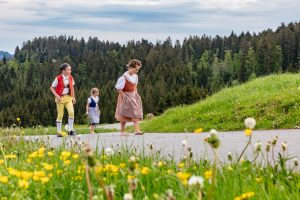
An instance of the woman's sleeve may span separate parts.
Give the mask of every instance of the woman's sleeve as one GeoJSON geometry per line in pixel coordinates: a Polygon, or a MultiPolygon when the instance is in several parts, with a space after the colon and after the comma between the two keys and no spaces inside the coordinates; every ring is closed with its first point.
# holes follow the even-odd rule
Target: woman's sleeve
{"type": "Polygon", "coordinates": [[[125,86],[125,77],[123,76],[121,76],[118,80],[115,86],[116,89],[118,90],[122,90],[125,86]]]}

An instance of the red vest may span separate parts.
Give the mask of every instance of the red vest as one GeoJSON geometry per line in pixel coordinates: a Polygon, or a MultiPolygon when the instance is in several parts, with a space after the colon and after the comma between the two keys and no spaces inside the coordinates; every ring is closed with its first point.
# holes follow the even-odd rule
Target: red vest
{"type": "MultiPolygon", "coordinates": [[[[56,93],[60,96],[62,96],[62,93],[64,88],[63,75],[61,75],[63,74],[59,75],[56,77],[58,81],[57,87],[55,89],[56,93]]],[[[70,74],[68,77],[69,81],[69,84],[70,94],[73,98],[74,96],[74,91],[73,82],[73,78],[70,74]]]]}
{"type": "Polygon", "coordinates": [[[125,92],[132,92],[136,90],[136,84],[134,84],[127,80],[125,76],[125,85],[122,91],[125,92]]]}

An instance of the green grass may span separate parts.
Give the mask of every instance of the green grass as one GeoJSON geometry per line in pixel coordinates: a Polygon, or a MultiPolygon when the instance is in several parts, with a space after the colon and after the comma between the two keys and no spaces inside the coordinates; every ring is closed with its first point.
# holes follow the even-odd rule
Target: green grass
{"type": "MultiPolygon", "coordinates": [[[[195,161],[188,159],[177,162],[169,158],[164,158],[157,153],[151,152],[147,149],[139,153],[132,148],[122,146],[114,148],[114,155],[106,155],[104,151],[88,152],[84,150],[77,144],[70,146],[63,145],[54,149],[40,141],[27,141],[20,137],[0,137],[0,199],[79,199],[89,199],[88,182],[91,186],[93,200],[107,199],[105,190],[109,187],[113,187],[115,199],[123,199],[124,194],[131,192],[135,199],[175,199],[167,198],[166,191],[171,190],[177,200],[197,200],[199,195],[200,187],[187,184],[191,176],[200,176],[204,178],[201,191],[204,200],[209,199],[221,200],[226,199],[234,199],[245,193],[251,192],[255,195],[249,199],[263,200],[276,199],[284,200],[300,198],[299,190],[300,186],[299,166],[295,165],[287,169],[285,157],[280,159],[276,157],[276,163],[264,165],[260,164],[269,152],[259,151],[258,154],[264,154],[263,158],[252,162],[245,160],[239,164],[235,160],[214,164],[210,161],[203,159],[199,161],[195,161]],[[85,167],[89,169],[89,181],[87,181],[85,167]],[[213,175],[208,174],[213,171],[213,175]]],[[[287,152],[281,152],[283,156],[287,152]]]]}
{"type": "MultiPolygon", "coordinates": [[[[21,128],[17,126],[17,127],[4,128],[0,128],[0,136],[6,135],[8,134],[21,135],[19,134],[26,135],[55,135],[56,133],[56,127],[48,127],[38,126],[27,128],[21,128]]],[[[75,125],[75,129],[77,134],[89,134],[89,126],[85,125],[75,125]]],[[[111,129],[97,128],[96,127],[95,132],[98,133],[117,132],[117,129],[111,129]]]]}
{"type": "Polygon", "coordinates": [[[272,75],[265,77],[256,79],[242,85],[224,89],[217,93],[209,97],[204,100],[191,105],[181,106],[169,109],[160,116],[156,117],[152,120],[146,121],[141,125],[142,129],[147,132],[192,132],[197,128],[203,128],[205,132],[212,128],[224,131],[231,130],[240,130],[244,129],[243,120],[248,117],[254,117],[258,123],[255,129],[272,129],[293,128],[297,125],[300,125],[300,90],[298,89],[300,85],[300,78],[299,74],[284,74],[280,75],[272,75]]]}

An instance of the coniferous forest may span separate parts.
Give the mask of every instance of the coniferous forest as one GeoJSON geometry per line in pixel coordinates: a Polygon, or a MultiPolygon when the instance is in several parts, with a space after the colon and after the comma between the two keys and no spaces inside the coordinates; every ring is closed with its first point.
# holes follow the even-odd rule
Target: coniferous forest
{"type": "Polygon", "coordinates": [[[171,38],[153,43],[143,39],[139,41],[130,41],[125,44],[104,41],[99,38],[91,37],[86,40],[63,35],[59,36],[40,37],[23,43],[22,47],[16,47],[13,59],[9,60],[4,57],[0,62],[0,122],[2,126],[13,125],[18,117],[22,119],[22,124],[27,126],[42,125],[54,125],[56,117],[56,105],[52,94],[49,88],[55,77],[60,73],[59,68],[61,63],[66,62],[72,65],[72,74],[76,83],[75,91],[77,102],[75,106],[75,118],[77,124],[88,123],[85,114],[85,106],[92,87],[100,88],[101,123],[110,123],[115,121],[114,116],[117,94],[114,86],[119,76],[125,72],[127,62],[132,58],[136,58],[142,61],[143,66],[139,73],[139,82],[138,89],[143,101],[144,114],[151,113],[158,115],[168,108],[179,105],[190,104],[203,98],[223,88],[243,83],[256,77],[263,76],[274,73],[283,73],[287,72],[298,73],[300,68],[300,22],[287,24],[282,24],[275,30],[268,29],[258,33],[242,32],[239,36],[233,32],[227,36],[190,36],[181,41],[172,41],[171,38]]]}

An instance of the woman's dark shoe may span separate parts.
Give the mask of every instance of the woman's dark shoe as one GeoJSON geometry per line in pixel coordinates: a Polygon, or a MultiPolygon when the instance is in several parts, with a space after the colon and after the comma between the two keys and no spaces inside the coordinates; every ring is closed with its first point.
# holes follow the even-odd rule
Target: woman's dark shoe
{"type": "Polygon", "coordinates": [[[143,135],[145,133],[143,132],[136,132],[135,135],[143,135]]]}

